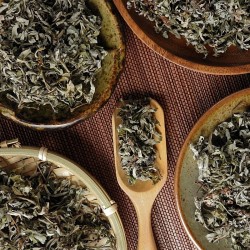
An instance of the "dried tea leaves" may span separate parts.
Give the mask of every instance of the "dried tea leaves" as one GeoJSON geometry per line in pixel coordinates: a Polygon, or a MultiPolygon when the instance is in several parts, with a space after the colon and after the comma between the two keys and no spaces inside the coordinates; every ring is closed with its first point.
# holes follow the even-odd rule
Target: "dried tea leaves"
{"type": "Polygon", "coordinates": [[[201,53],[207,56],[208,52],[207,47],[212,47],[214,52],[214,56],[217,56],[225,52],[230,45],[235,45],[241,49],[246,50],[250,48],[250,0],[203,0],[199,1],[193,0],[138,0],[128,0],[127,4],[128,8],[134,8],[137,13],[154,22],[156,32],[162,33],[163,37],[168,38],[170,32],[178,38],[185,37],[186,43],[194,46],[196,52],[201,53]]]}
{"type": "Polygon", "coordinates": [[[98,39],[101,27],[101,17],[92,14],[85,4],[85,0],[10,0],[0,3],[0,93],[16,104],[19,110],[24,108],[29,109],[38,109],[42,106],[47,105],[55,112],[61,110],[70,109],[71,112],[80,106],[86,104],[91,103],[95,90],[94,82],[96,74],[101,67],[101,63],[107,52],[98,43],[98,39]]]}
{"type": "Polygon", "coordinates": [[[161,135],[157,132],[156,126],[158,122],[155,117],[156,109],[150,106],[150,100],[146,98],[139,100],[132,100],[124,102],[123,103],[118,114],[122,121],[118,128],[119,150],[119,154],[121,158],[121,165],[129,179],[128,180],[130,184],[134,184],[137,180],[146,181],[150,180],[154,183],[156,183],[162,178],[158,169],[155,163],[156,153],[155,145],[161,141],[162,139],[161,135]]]}
{"type": "Polygon", "coordinates": [[[198,182],[201,186],[201,192],[195,200],[196,209],[195,213],[195,217],[209,232],[207,239],[211,242],[217,242],[222,239],[231,239],[232,249],[242,250],[250,248],[250,232],[249,228],[250,222],[250,112],[244,112],[246,113],[234,114],[230,120],[223,122],[216,127],[208,139],[201,136],[196,144],[190,146],[193,152],[198,165],[199,173],[198,182]]]}
{"type": "Polygon", "coordinates": [[[98,249],[107,250],[116,249],[116,241],[113,235],[110,223],[103,213],[100,206],[97,201],[86,187],[81,187],[71,182],[69,179],[57,177],[53,171],[53,165],[48,162],[40,162],[37,173],[30,177],[20,175],[13,173],[8,174],[0,169],[0,248],[4,250],[25,250],[29,249],[38,250],[49,249],[66,250],[64,249],[91,250],[98,249]]]}

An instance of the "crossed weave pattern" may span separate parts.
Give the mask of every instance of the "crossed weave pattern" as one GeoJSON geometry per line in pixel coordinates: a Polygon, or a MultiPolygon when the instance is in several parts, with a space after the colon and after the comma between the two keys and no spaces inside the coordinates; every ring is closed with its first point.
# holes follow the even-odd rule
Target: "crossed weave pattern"
{"type": "Polygon", "coordinates": [[[97,114],[88,120],[63,131],[49,132],[39,132],[24,128],[0,118],[0,141],[6,140],[18,137],[23,145],[27,145],[40,147],[45,146],[51,150],[56,151],[72,159],[84,167],[95,177],[118,204],[121,217],[125,228],[129,250],[135,250],[137,243],[137,222],[134,209],[130,201],[118,186],[115,175],[113,149],[111,117],[117,101],[121,98],[150,96],[158,101],[162,106],[165,112],[165,116],[168,152],[169,173],[168,180],[155,202],[152,215],[152,225],[159,250],[188,250],[196,249],[185,233],[178,216],[174,196],[174,173],[179,152],[186,137],[198,118],[214,104],[225,96],[249,86],[250,75],[228,76],[213,76],[194,72],[175,65],[153,52],[137,39],[130,29],[124,23],[125,39],[127,49],[125,69],[119,81],[116,89],[109,101],[97,114]]]}

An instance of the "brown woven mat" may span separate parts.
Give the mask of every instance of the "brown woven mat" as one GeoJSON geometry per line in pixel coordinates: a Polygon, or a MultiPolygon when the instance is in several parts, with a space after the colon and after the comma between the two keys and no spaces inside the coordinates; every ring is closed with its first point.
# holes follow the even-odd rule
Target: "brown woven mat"
{"type": "Polygon", "coordinates": [[[232,76],[214,76],[196,73],[175,65],[157,55],[136,38],[125,24],[125,38],[127,47],[126,66],[115,91],[108,103],[92,118],[67,130],[54,132],[38,132],[24,128],[2,119],[0,121],[0,141],[18,137],[23,145],[40,146],[45,146],[70,158],[83,166],[97,178],[109,194],[119,204],[119,210],[126,232],[129,249],[135,250],[137,242],[137,223],[134,209],[129,200],[119,187],[115,177],[112,138],[111,115],[119,98],[132,95],[138,97],[148,95],[159,101],[165,111],[167,140],[168,145],[169,179],[157,199],[153,208],[152,223],[159,250],[170,250],[174,249],[187,250],[195,248],[184,232],[177,214],[173,191],[175,167],[179,152],[186,136],[199,117],[210,107],[225,96],[249,86],[250,75],[232,76]]]}

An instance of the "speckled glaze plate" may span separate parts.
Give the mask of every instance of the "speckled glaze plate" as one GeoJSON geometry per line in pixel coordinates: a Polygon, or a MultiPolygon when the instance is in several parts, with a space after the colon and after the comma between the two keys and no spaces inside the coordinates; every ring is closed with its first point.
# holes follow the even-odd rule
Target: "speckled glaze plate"
{"type": "Polygon", "coordinates": [[[231,249],[229,243],[225,240],[223,240],[218,243],[209,243],[205,237],[208,232],[202,225],[195,221],[194,216],[195,211],[194,198],[196,196],[199,186],[195,183],[198,176],[198,169],[196,163],[193,158],[193,155],[189,147],[190,144],[197,141],[200,135],[204,135],[206,137],[211,133],[215,126],[229,118],[234,112],[242,112],[250,107],[250,88],[249,88],[233,94],[220,101],[206,112],[197,122],[189,134],[181,150],[177,164],[175,176],[175,196],[177,204],[177,209],[183,225],[188,235],[196,246],[200,249],[209,250],[231,249]]]}
{"type": "Polygon", "coordinates": [[[123,39],[123,35],[118,21],[115,14],[113,5],[110,1],[104,0],[86,0],[87,4],[94,14],[100,15],[102,19],[102,27],[100,33],[100,37],[101,45],[108,51],[108,55],[103,60],[101,69],[97,74],[95,84],[96,90],[91,104],[83,106],[77,109],[72,113],[64,110],[56,113],[46,106],[42,106],[39,110],[32,109],[19,111],[17,105],[7,100],[5,96],[0,96],[0,115],[13,121],[21,125],[35,129],[41,130],[48,129],[59,129],[67,127],[86,119],[92,116],[106,103],[113,92],[124,65],[125,51],[125,45],[123,39]]]}

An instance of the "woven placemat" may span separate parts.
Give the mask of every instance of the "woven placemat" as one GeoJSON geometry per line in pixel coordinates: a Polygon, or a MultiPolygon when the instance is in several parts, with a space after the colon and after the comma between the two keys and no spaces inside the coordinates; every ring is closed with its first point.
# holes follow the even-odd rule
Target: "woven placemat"
{"type": "Polygon", "coordinates": [[[180,149],[185,139],[192,127],[200,116],[214,104],[225,96],[249,86],[250,75],[230,76],[214,76],[193,72],[173,64],[157,55],[138,40],[128,27],[124,23],[125,39],[127,47],[126,66],[115,91],[108,103],[92,118],[67,130],[52,132],[39,132],[24,128],[0,118],[0,141],[18,137],[23,145],[39,146],[45,146],[70,158],[84,167],[96,177],[110,195],[119,204],[119,210],[126,232],[128,243],[128,249],[135,250],[137,243],[137,223],[134,209],[129,200],[119,187],[116,181],[114,166],[111,119],[116,103],[121,97],[125,98],[129,96],[141,97],[146,95],[155,98],[162,106],[165,112],[168,153],[169,173],[168,181],[159,195],[153,208],[152,220],[153,228],[159,250],[173,250],[178,249],[183,250],[196,249],[185,233],[177,214],[173,188],[175,167],[180,149]]]}

